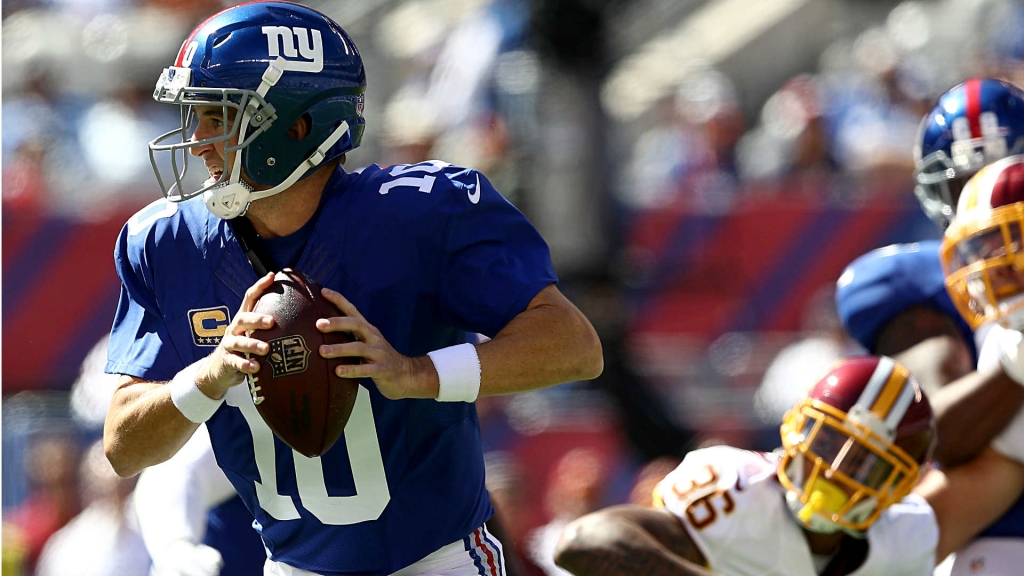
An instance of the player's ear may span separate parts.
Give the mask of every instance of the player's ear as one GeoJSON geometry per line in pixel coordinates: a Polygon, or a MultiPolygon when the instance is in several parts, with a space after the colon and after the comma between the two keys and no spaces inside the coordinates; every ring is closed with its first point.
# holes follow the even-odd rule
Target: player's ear
{"type": "Polygon", "coordinates": [[[302,140],[309,134],[311,123],[311,119],[309,114],[305,114],[297,120],[289,129],[287,133],[288,137],[295,140],[302,140]]]}

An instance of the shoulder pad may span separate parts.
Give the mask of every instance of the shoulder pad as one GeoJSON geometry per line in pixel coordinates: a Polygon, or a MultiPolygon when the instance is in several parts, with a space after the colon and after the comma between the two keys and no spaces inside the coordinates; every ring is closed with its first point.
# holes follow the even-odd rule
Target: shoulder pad
{"type": "Polygon", "coordinates": [[[160,270],[189,270],[188,278],[166,274],[161,277],[175,286],[170,288],[172,293],[180,292],[179,283],[195,286],[205,285],[206,278],[215,269],[218,258],[212,251],[221,244],[215,237],[221,230],[223,221],[209,213],[200,197],[183,203],[175,203],[162,199],[152,202],[128,219],[119,236],[115,250],[115,258],[134,269],[156,293],[160,293],[155,280],[153,262],[161,262],[160,270]]]}
{"type": "Polygon", "coordinates": [[[453,165],[440,160],[429,160],[415,164],[404,164],[381,167],[377,165],[368,166],[350,174],[357,177],[361,188],[372,189],[378,196],[390,196],[396,194],[411,194],[413,200],[419,196],[416,192],[421,193],[423,198],[440,196],[444,197],[454,190],[465,196],[468,202],[474,204],[478,203],[480,190],[490,186],[488,181],[478,171],[453,165]]]}
{"type": "Polygon", "coordinates": [[[771,455],[743,450],[728,446],[715,446],[693,451],[686,455],[682,463],[661,482],[656,487],[654,500],[656,505],[663,506],[677,514],[682,514],[695,502],[713,493],[738,488],[741,492],[753,483],[775,474],[777,464],[771,455]]]}
{"type": "Polygon", "coordinates": [[[939,535],[939,529],[934,512],[928,503],[918,494],[911,494],[889,507],[868,530],[869,554],[861,568],[866,573],[905,574],[909,575],[930,574],[936,560],[935,556],[939,535]]]}

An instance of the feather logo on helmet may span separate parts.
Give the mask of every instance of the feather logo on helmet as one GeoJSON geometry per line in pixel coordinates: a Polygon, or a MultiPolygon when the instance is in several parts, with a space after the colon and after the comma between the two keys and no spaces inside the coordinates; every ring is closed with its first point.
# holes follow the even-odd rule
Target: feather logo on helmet
{"type": "Polygon", "coordinates": [[[320,72],[323,68],[324,53],[321,32],[300,27],[274,26],[264,26],[260,29],[267,38],[269,56],[281,60],[300,57],[311,62],[304,62],[285,60],[286,65],[281,68],[298,71],[316,73],[320,72]]]}

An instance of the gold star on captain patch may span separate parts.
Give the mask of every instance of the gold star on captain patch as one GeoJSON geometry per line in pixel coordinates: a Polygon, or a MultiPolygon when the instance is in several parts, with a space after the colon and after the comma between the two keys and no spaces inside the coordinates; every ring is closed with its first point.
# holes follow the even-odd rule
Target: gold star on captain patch
{"type": "Polygon", "coordinates": [[[190,310],[188,314],[188,320],[191,326],[194,343],[198,346],[217,346],[229,323],[229,309],[225,306],[190,310]]]}

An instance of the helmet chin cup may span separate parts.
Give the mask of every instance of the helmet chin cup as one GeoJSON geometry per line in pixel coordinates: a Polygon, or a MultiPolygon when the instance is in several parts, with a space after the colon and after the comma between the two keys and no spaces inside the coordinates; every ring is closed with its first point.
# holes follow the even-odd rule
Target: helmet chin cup
{"type": "Polygon", "coordinates": [[[815,513],[817,509],[821,509],[825,503],[820,501],[824,498],[818,493],[812,493],[807,503],[802,502],[798,494],[788,489],[786,493],[786,502],[794,518],[802,525],[812,532],[829,534],[842,531],[842,527],[827,518],[821,514],[815,513]]]}
{"type": "Polygon", "coordinates": [[[250,202],[250,196],[254,189],[245,182],[228,182],[210,189],[203,193],[204,203],[209,211],[216,216],[223,219],[232,219],[242,215],[246,212],[250,202]]]}
{"type": "MultiPolygon", "coordinates": [[[[786,491],[786,502],[794,518],[807,529],[813,532],[827,534],[842,532],[857,538],[864,538],[864,532],[845,527],[830,520],[826,515],[837,513],[849,499],[847,493],[831,482],[819,478],[814,481],[806,503],[801,501],[800,496],[792,490],[786,491]]],[[[854,522],[862,522],[873,514],[878,502],[875,498],[866,498],[854,506],[844,515],[845,519],[854,522]]]]}

